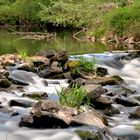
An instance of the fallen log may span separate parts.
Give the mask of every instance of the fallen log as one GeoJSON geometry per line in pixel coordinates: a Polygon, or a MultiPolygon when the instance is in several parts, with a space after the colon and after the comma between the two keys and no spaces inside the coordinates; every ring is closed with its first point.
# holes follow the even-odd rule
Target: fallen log
{"type": "Polygon", "coordinates": [[[20,35],[24,37],[22,37],[17,39],[17,40],[26,39],[40,40],[47,40],[48,41],[54,38],[55,36],[56,38],[56,33],[55,32],[51,33],[47,33],[46,31],[46,33],[38,32],[15,32],[11,34],[20,35]]]}

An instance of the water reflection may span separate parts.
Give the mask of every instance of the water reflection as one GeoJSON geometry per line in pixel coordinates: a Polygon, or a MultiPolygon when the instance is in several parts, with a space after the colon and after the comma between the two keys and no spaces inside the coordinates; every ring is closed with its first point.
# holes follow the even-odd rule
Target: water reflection
{"type": "MultiPolygon", "coordinates": [[[[27,50],[29,54],[27,55],[33,55],[37,53],[37,52],[50,50],[53,49],[53,50],[58,51],[63,49],[67,50],[69,54],[75,54],[94,53],[101,53],[105,51],[109,51],[121,49],[121,50],[127,48],[122,48],[122,46],[108,45],[107,46],[103,44],[99,43],[94,43],[94,44],[88,41],[82,42],[75,40],[72,36],[73,33],[68,31],[65,31],[57,32],[57,36],[55,38],[48,42],[44,40],[45,41],[31,40],[25,39],[21,39],[20,40],[21,36],[11,34],[8,30],[0,29],[0,55],[8,53],[13,53],[17,52],[17,50],[21,49],[25,49],[27,50]]],[[[22,31],[21,29],[20,31],[22,31]]]]}
{"type": "Polygon", "coordinates": [[[60,50],[64,49],[68,51],[69,53],[73,54],[82,53],[86,53],[93,52],[93,48],[91,44],[87,42],[78,42],[72,38],[72,37],[71,33],[67,32],[65,32],[57,33],[57,37],[48,42],[46,41],[31,40],[25,39],[18,39],[22,36],[12,35],[7,31],[3,30],[0,30],[0,54],[12,53],[16,52],[16,50],[20,48],[27,49],[29,53],[29,55],[33,55],[37,52],[44,50],[44,51],[52,49],[57,51],[60,50]]]}

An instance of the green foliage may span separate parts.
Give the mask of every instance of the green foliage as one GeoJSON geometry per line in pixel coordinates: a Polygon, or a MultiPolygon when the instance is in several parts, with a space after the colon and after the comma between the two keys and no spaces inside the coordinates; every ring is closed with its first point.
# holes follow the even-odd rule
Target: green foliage
{"type": "Polygon", "coordinates": [[[126,34],[127,34],[127,30],[129,34],[129,29],[130,27],[134,29],[135,29],[135,27],[136,23],[140,25],[140,18],[139,14],[140,10],[140,2],[136,0],[132,5],[129,5],[124,7],[120,7],[114,10],[109,13],[107,13],[103,19],[103,24],[102,28],[103,28],[108,31],[112,29],[116,31],[115,32],[119,35],[122,36],[126,34]]]}
{"type": "Polygon", "coordinates": [[[62,90],[59,92],[58,93],[60,101],[61,104],[64,105],[71,107],[75,107],[79,108],[81,105],[85,104],[89,105],[90,101],[90,99],[87,95],[85,91],[82,87],[78,87],[77,85],[72,85],[72,87],[70,88],[64,89],[63,87],[62,90]]]}
{"type": "Polygon", "coordinates": [[[17,51],[22,59],[24,59],[28,57],[28,50],[24,48],[18,48],[17,51]]]}
{"type": "MultiPolygon", "coordinates": [[[[87,27],[92,28],[93,33],[96,38],[100,37],[108,31],[112,30],[119,35],[122,36],[129,33],[130,31],[134,36],[135,34],[132,29],[134,29],[135,32],[140,26],[140,15],[139,17],[140,9],[140,1],[138,0],[133,0],[133,4],[130,4],[129,0],[78,0],[80,1],[72,0],[17,0],[0,0],[0,24],[24,24],[47,24],[49,23],[55,26],[69,27],[78,28],[87,27]]],[[[139,36],[139,33],[137,31],[136,36],[140,37],[139,36]]]]}
{"type": "Polygon", "coordinates": [[[89,61],[88,59],[83,57],[79,57],[78,59],[79,61],[79,66],[75,69],[77,69],[77,71],[81,72],[79,71],[88,72],[92,72],[94,70],[95,64],[96,63],[94,58],[93,57],[93,61],[89,61]]]}

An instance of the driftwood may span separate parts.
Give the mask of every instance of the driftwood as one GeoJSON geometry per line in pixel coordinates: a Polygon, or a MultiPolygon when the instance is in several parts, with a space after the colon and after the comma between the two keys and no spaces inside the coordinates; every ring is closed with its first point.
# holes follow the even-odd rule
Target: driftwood
{"type": "Polygon", "coordinates": [[[16,39],[18,40],[23,39],[27,39],[40,40],[47,40],[48,41],[54,38],[55,36],[56,38],[56,33],[49,33],[45,32],[47,33],[37,32],[14,32],[11,34],[19,35],[23,36],[23,37],[16,39]]]}
{"type": "Polygon", "coordinates": [[[96,42],[95,41],[95,37],[93,36],[86,37],[88,36],[79,38],[78,35],[83,32],[86,32],[88,30],[84,28],[83,29],[73,34],[73,38],[79,41],[83,41],[82,42],[86,41],[90,41],[92,43],[96,42]]]}

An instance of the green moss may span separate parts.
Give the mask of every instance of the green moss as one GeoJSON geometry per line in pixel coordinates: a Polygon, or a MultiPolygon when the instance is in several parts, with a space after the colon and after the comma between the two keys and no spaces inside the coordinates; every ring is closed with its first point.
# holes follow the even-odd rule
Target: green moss
{"type": "Polygon", "coordinates": [[[81,140],[101,140],[102,138],[101,134],[97,132],[95,133],[96,132],[85,131],[79,130],[74,131],[83,139],[81,140]]]}
{"type": "Polygon", "coordinates": [[[135,130],[136,129],[140,131],[140,124],[138,124],[135,126],[135,130]]]}

